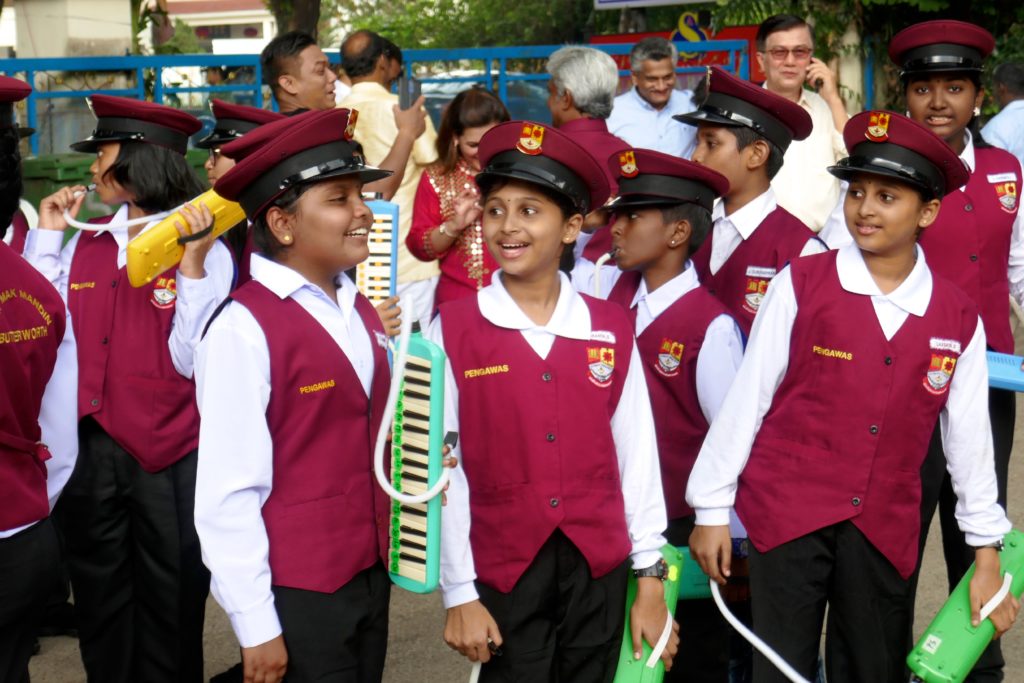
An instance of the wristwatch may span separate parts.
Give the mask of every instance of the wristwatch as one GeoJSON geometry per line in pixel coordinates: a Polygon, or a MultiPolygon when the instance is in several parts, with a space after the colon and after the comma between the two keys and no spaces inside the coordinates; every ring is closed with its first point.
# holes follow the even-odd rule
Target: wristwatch
{"type": "Polygon", "coordinates": [[[639,569],[633,569],[633,573],[634,577],[639,578],[649,577],[658,578],[664,581],[668,575],[668,566],[666,561],[662,558],[651,566],[639,569]]]}
{"type": "Polygon", "coordinates": [[[1004,544],[1003,539],[995,542],[984,545],[978,546],[972,546],[973,549],[976,550],[987,548],[991,548],[995,549],[999,552],[1002,552],[1004,549],[1004,544]]]}

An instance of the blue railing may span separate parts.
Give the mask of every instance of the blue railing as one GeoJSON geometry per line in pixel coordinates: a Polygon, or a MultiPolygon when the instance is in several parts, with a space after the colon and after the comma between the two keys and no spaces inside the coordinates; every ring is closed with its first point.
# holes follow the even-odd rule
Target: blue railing
{"type": "MultiPolygon", "coordinates": [[[[270,94],[262,85],[262,72],[258,55],[202,55],[130,56],[8,59],[0,61],[0,73],[17,76],[38,87],[37,76],[46,73],[57,88],[40,87],[26,100],[25,124],[38,130],[40,122],[39,104],[47,101],[79,99],[98,93],[145,99],[148,90],[152,92],[153,100],[162,103],[170,96],[228,93],[245,96],[248,103],[261,107],[270,94]],[[213,85],[203,82],[167,83],[166,72],[181,69],[200,69],[222,67],[245,71],[245,81],[213,85]],[[125,87],[95,87],[86,76],[90,74],[113,81],[119,73],[132,85],[125,87]],[[77,75],[81,77],[80,87],[69,88],[66,83],[77,75]],[[53,78],[53,73],[66,74],[53,78]]],[[[509,85],[516,82],[545,81],[549,78],[544,72],[510,71],[511,62],[545,59],[562,46],[520,46],[514,47],[408,50],[404,51],[406,72],[411,75],[421,73],[423,67],[440,63],[457,64],[482,64],[482,68],[473,68],[470,76],[428,76],[421,79],[426,83],[463,82],[484,84],[495,89],[500,98],[507,101],[509,85]]],[[[740,40],[685,42],[685,53],[726,53],[726,68],[745,78],[749,75],[748,43],[740,40]]],[[[592,46],[615,56],[629,54],[632,44],[596,44],[592,46]]],[[[32,153],[37,155],[41,149],[38,131],[30,141],[32,153]]],[[[683,66],[676,70],[682,74],[701,72],[702,66],[683,66]]],[[[340,57],[337,50],[329,50],[328,58],[336,64],[340,57]]]]}

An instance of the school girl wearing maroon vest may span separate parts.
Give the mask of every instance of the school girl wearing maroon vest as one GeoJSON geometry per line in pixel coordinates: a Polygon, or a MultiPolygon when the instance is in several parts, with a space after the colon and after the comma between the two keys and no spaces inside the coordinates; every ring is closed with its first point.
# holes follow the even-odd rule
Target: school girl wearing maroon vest
{"type": "Polygon", "coordinates": [[[471,485],[471,544],[478,581],[504,593],[510,592],[550,536],[560,530],[586,558],[595,579],[622,565],[630,553],[631,544],[627,530],[616,452],[610,426],[629,366],[634,334],[618,306],[583,296],[591,314],[592,329],[610,331],[615,341],[586,341],[557,337],[546,359],[540,358],[523,338],[521,331],[499,327],[484,319],[476,297],[450,302],[440,309],[446,351],[459,392],[458,409],[462,452],[474,454],[461,464],[471,485]],[[615,369],[605,383],[588,372],[593,349],[612,350],[615,369]]]}
{"type": "MultiPolygon", "coordinates": [[[[389,500],[374,480],[372,455],[390,384],[390,372],[385,348],[374,342],[374,369],[370,398],[362,390],[354,368],[322,325],[291,298],[282,299],[253,279],[230,296],[252,314],[265,335],[270,356],[271,390],[266,416],[273,443],[273,489],[262,509],[270,550],[269,558],[273,585],[327,593],[338,590],[361,571],[384,559],[388,544],[389,500]],[[320,386],[325,381],[332,383],[323,390],[303,392],[303,388],[320,386]]],[[[372,340],[385,335],[379,316],[367,299],[357,294],[354,307],[372,340]]]]}
{"type": "MultiPolygon", "coordinates": [[[[709,427],[699,402],[696,383],[697,362],[708,326],[719,316],[727,313],[725,307],[702,286],[684,295],[658,316],[637,338],[637,347],[643,366],[654,414],[663,487],[669,522],[693,515],[693,509],[685,502],[686,483],[709,427]]],[[[635,323],[637,309],[630,307],[643,277],[639,271],[623,273],[609,294],[608,300],[624,307],[635,323]]]]}
{"type": "Polygon", "coordinates": [[[0,616],[0,680],[28,680],[28,663],[44,606],[58,575],[59,555],[57,538],[49,520],[46,461],[51,457],[43,442],[39,419],[45,389],[54,370],[58,349],[65,333],[64,302],[52,285],[6,244],[0,243],[0,479],[3,483],[4,503],[0,507],[0,616]]]}
{"type": "Polygon", "coordinates": [[[743,239],[715,274],[709,272],[714,230],[691,257],[701,282],[711,294],[720,300],[739,325],[745,337],[749,335],[754,318],[771,280],[787,263],[799,256],[809,240],[814,239],[814,233],[797,218],[781,207],[776,207],[762,222],[747,239],[743,239]]]}

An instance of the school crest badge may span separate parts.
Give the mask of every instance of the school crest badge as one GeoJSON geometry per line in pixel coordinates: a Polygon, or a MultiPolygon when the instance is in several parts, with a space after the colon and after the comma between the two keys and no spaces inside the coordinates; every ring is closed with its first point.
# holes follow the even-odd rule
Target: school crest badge
{"type": "Polygon", "coordinates": [[[544,126],[536,124],[524,123],[519,141],[515,148],[522,153],[533,156],[541,154],[542,150],[542,146],[545,130],[544,126]]]}
{"type": "Polygon", "coordinates": [[[777,274],[777,269],[768,267],[749,266],[746,272],[747,280],[742,307],[744,311],[755,315],[759,309],[771,280],[777,274]]]}
{"type": "Polygon", "coordinates": [[[867,139],[873,142],[884,142],[888,140],[888,129],[890,121],[890,114],[885,112],[872,112],[869,117],[869,124],[866,133],[867,139]]]}
{"type": "Polygon", "coordinates": [[[629,150],[620,153],[619,158],[621,176],[628,178],[632,178],[637,176],[639,172],[636,160],[634,150],[629,150]]]}
{"type": "Polygon", "coordinates": [[[153,290],[151,294],[151,303],[156,307],[160,309],[167,309],[174,306],[176,298],[176,289],[175,278],[160,277],[155,281],[153,290]]]}
{"type": "Polygon", "coordinates": [[[587,347],[589,374],[589,378],[592,383],[601,388],[605,388],[611,385],[615,362],[615,349],[612,347],[587,347]]]}
{"type": "Polygon", "coordinates": [[[1001,208],[1008,213],[1013,213],[1017,207],[1017,191],[1016,182],[1003,182],[994,184],[1001,208]]]}
{"type": "Polygon", "coordinates": [[[658,354],[658,361],[655,367],[656,371],[666,377],[673,377],[679,374],[681,366],[681,359],[685,349],[685,345],[679,342],[663,337],[658,354]]]}
{"type": "Polygon", "coordinates": [[[344,140],[352,140],[354,137],[354,132],[358,116],[358,111],[353,109],[349,113],[346,127],[343,133],[344,140]]]}
{"type": "Polygon", "coordinates": [[[931,359],[927,373],[924,382],[924,388],[934,395],[940,395],[948,391],[949,383],[954,371],[957,360],[957,358],[933,351],[931,355],[931,359]]]}

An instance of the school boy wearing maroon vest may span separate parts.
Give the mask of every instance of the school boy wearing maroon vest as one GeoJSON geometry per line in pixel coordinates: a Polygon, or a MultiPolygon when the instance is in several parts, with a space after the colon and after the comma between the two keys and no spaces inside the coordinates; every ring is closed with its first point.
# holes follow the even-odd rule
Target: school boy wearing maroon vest
{"type": "MultiPolygon", "coordinates": [[[[195,520],[212,575],[212,592],[228,614],[241,647],[252,648],[283,636],[288,651],[288,681],[325,680],[326,672],[345,672],[343,680],[380,680],[386,651],[390,581],[383,565],[390,505],[374,479],[372,456],[390,385],[386,335],[375,309],[343,272],[336,277],[337,304],[296,270],[257,253],[251,261],[253,279],[236,290],[214,318],[197,352],[197,393],[202,416],[195,520]]],[[[348,109],[309,113],[268,125],[222,148],[237,163],[214,186],[223,197],[240,202],[249,220],[257,220],[297,177],[312,183],[347,174],[371,181],[388,173],[366,166],[354,150],[348,109]]]]}
{"type": "MultiPolygon", "coordinates": [[[[427,336],[444,347],[449,360],[445,391],[445,428],[459,430],[459,467],[453,470],[442,532],[441,580],[444,605],[451,610],[479,599],[500,629],[503,654],[484,664],[481,681],[516,680],[611,681],[622,636],[627,560],[637,569],[655,569],[664,540],[665,517],[649,399],[630,323],[620,306],[575,293],[567,276],[559,273],[559,293],[551,319],[542,328],[532,323],[506,288],[499,269],[489,285],[472,297],[441,306],[427,336]]],[[[482,187],[509,177],[565,196],[580,215],[603,203],[609,194],[604,170],[577,145],[563,135],[538,124],[513,122],[493,128],[481,141],[482,187]]]]}
{"type": "MultiPolygon", "coordinates": [[[[91,222],[114,225],[110,231],[79,232],[63,247],[63,230],[31,230],[26,242],[25,256],[55,283],[66,299],[78,357],[79,458],[63,495],[59,518],[65,542],[83,661],[89,678],[104,681],[165,680],[200,681],[203,673],[202,630],[209,582],[192,519],[198,424],[192,376],[194,346],[205,320],[229,290],[233,269],[227,248],[216,242],[204,261],[205,276],[194,280],[172,270],[141,289],[130,286],[125,271],[127,232],[116,225],[129,218],[126,204],[114,214],[91,222]]],[[[154,144],[182,154],[200,122],[184,112],[152,103],[97,95],[91,100],[98,126],[91,137],[74,145],[76,151],[95,151],[106,142],[154,144]]]]}
{"type": "MultiPolygon", "coordinates": [[[[785,264],[799,256],[824,251],[825,247],[807,226],[778,205],[770,184],[773,174],[768,165],[781,158],[792,141],[805,139],[811,133],[812,123],[808,113],[795,103],[734,76],[719,67],[710,67],[708,73],[708,98],[697,111],[674,117],[683,123],[703,128],[723,128],[728,131],[753,130],[761,141],[769,145],[770,157],[764,165],[752,171],[729,175],[730,191],[713,209],[713,232],[692,257],[703,285],[722,302],[737,321],[745,335],[749,335],[752,323],[771,280],[785,264]],[[754,198],[740,205],[734,197],[754,194],[754,198]]],[[[695,162],[704,163],[714,156],[701,142],[698,132],[698,147],[693,156],[695,162]]]]}
{"type": "MultiPolygon", "coordinates": [[[[733,501],[751,539],[751,590],[755,630],[806,678],[814,674],[826,601],[829,609],[825,659],[829,681],[903,680],[912,607],[913,575],[918,563],[921,470],[934,424],[942,415],[948,465],[961,496],[957,519],[970,544],[977,547],[999,540],[1011,527],[997,501],[990,432],[984,404],[975,398],[987,385],[985,335],[973,303],[958,287],[931,272],[919,245],[911,273],[891,293],[881,294],[856,243],[839,250],[794,261],[773,283],[755,325],[744,363],[695,464],[687,493],[700,525],[724,524],[733,501]]],[[[895,177],[937,198],[966,181],[966,173],[949,147],[924,127],[896,114],[866,112],[851,119],[844,134],[851,156],[829,170],[846,180],[860,173],[895,177]]],[[[765,659],[754,660],[757,680],[778,680],[765,659]]]]}

